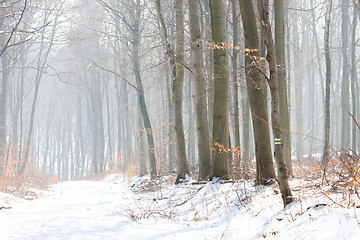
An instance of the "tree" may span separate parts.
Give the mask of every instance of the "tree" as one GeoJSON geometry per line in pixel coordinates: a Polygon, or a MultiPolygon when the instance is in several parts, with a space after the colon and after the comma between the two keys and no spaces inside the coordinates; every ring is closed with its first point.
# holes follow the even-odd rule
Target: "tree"
{"type": "MultiPolygon", "coordinates": [[[[132,68],[135,78],[136,86],[132,85],[136,89],[138,100],[139,107],[141,111],[148,143],[148,153],[150,166],[150,173],[152,178],[155,178],[157,176],[157,172],[155,150],[155,143],[153,134],[153,130],[149,115],[148,108],[145,99],[145,94],[141,74],[141,59],[140,55],[141,39],[141,34],[143,30],[141,27],[142,12],[143,8],[140,0],[131,1],[130,3],[126,4],[122,2],[122,6],[113,7],[106,2],[102,0],[98,0],[100,3],[108,12],[112,17],[115,16],[120,19],[125,26],[131,38],[128,39],[132,46],[131,52],[132,68]],[[129,12],[128,17],[119,9],[125,9],[129,12]]],[[[121,29],[117,28],[118,31],[122,34],[124,34],[121,29]]],[[[130,82],[126,81],[128,84],[130,82]]]]}
{"type": "Polygon", "coordinates": [[[324,142],[322,162],[323,164],[327,164],[329,160],[329,153],[330,147],[329,149],[330,131],[330,120],[331,116],[330,111],[330,99],[331,77],[331,67],[330,44],[330,26],[332,6],[332,0],[330,0],[327,5],[326,10],[325,21],[324,44],[325,57],[326,69],[325,98],[324,107],[324,142]]]}
{"type": "Polygon", "coordinates": [[[350,118],[349,114],[350,110],[349,99],[350,94],[349,89],[349,69],[348,48],[348,44],[349,36],[348,32],[349,20],[349,10],[348,12],[349,4],[349,0],[341,0],[341,10],[342,14],[341,29],[342,43],[341,47],[342,57],[342,69],[341,102],[341,147],[344,149],[350,146],[350,118]]]}
{"type": "MultiPolygon", "coordinates": [[[[358,14],[358,9],[354,5],[353,10],[352,28],[351,39],[351,90],[352,110],[352,114],[356,119],[357,113],[357,98],[358,94],[356,94],[356,90],[358,82],[357,69],[356,50],[355,52],[356,46],[356,34],[357,28],[358,14]]],[[[352,128],[352,137],[351,146],[352,150],[356,152],[357,148],[357,129],[358,131],[356,124],[351,124],[352,128]]]]}
{"type": "Polygon", "coordinates": [[[136,83],[137,88],[138,98],[146,132],[147,139],[149,147],[148,151],[150,164],[150,169],[151,177],[154,178],[157,174],[156,162],[155,153],[155,145],[154,141],[152,128],[147,108],[145,98],[144,90],[141,78],[140,67],[140,59],[139,54],[140,40],[141,28],[140,30],[141,7],[140,0],[136,0],[136,3],[133,8],[135,12],[133,21],[131,29],[132,37],[132,46],[133,44],[132,54],[133,66],[136,83]]]}
{"type": "Polygon", "coordinates": [[[198,139],[198,147],[199,175],[199,179],[207,179],[210,175],[211,166],[210,157],[209,138],[207,114],[206,91],[206,84],[204,74],[204,60],[202,52],[202,47],[200,25],[200,20],[199,11],[200,7],[198,1],[188,0],[189,16],[189,23],[191,43],[190,42],[191,49],[192,65],[193,75],[192,75],[194,83],[195,89],[195,99],[196,123],[196,127],[198,139]]]}
{"type": "Polygon", "coordinates": [[[292,175],[291,150],[290,125],[287,90],[286,72],[285,53],[285,47],[284,18],[284,5],[283,0],[274,0],[275,20],[275,43],[276,55],[278,70],[279,91],[280,105],[280,124],[282,131],[282,140],[284,151],[284,158],[287,169],[289,174],[292,175]]]}
{"type": "MultiPolygon", "coordinates": [[[[175,123],[174,126],[176,142],[176,156],[178,172],[177,177],[176,183],[180,183],[186,176],[189,172],[186,156],[185,142],[183,125],[182,110],[183,93],[184,73],[184,67],[180,64],[176,64],[176,74],[175,78],[173,82],[173,94],[174,116],[175,123]]],[[[177,62],[182,63],[184,62],[184,27],[183,4],[183,0],[175,0],[176,22],[176,58],[177,62]]]]}
{"type": "MultiPolygon", "coordinates": [[[[14,35],[23,19],[25,12],[27,8],[28,1],[25,0],[18,19],[13,22],[9,21],[9,16],[15,15],[15,11],[13,8],[14,5],[19,4],[19,1],[15,2],[11,1],[4,1],[0,2],[0,57],[2,70],[1,79],[0,104],[0,159],[3,155],[7,144],[7,132],[8,126],[7,126],[8,92],[11,56],[10,58],[7,50],[10,48],[19,44],[18,42],[12,42],[14,35]]],[[[3,173],[2,165],[0,168],[0,175],[4,174],[3,173]]]]}
{"type": "Polygon", "coordinates": [[[58,21],[62,7],[64,1],[55,5],[52,9],[47,9],[50,7],[45,5],[45,9],[43,17],[43,23],[44,27],[42,29],[41,35],[41,39],[39,53],[37,60],[36,73],[34,90],[34,94],[32,102],[31,112],[30,117],[30,124],[28,133],[27,138],[27,142],[25,148],[24,161],[21,165],[19,169],[19,175],[23,174],[29,161],[30,148],[33,135],[35,116],[37,105],[39,89],[44,72],[45,67],[50,53],[54,45],[56,29],[58,26],[58,21]],[[52,14],[55,14],[54,18],[54,22],[51,29],[50,37],[47,49],[45,47],[46,30],[46,26],[52,14]]]}
{"type": "Polygon", "coordinates": [[[262,184],[270,179],[275,178],[275,174],[272,159],[269,128],[267,112],[267,106],[264,97],[261,80],[261,75],[255,63],[260,60],[258,52],[259,48],[259,40],[253,1],[249,0],[239,0],[241,17],[243,25],[245,40],[246,56],[245,63],[247,88],[253,123],[255,148],[256,162],[256,184],[262,184]]]}
{"type": "Polygon", "coordinates": [[[168,35],[168,31],[164,19],[162,12],[161,4],[161,0],[156,0],[155,5],[156,3],[156,9],[157,15],[160,25],[161,30],[162,42],[168,56],[169,64],[166,68],[170,73],[171,77],[171,80],[168,75],[170,74],[166,73],[166,85],[167,89],[166,90],[168,101],[169,126],[168,130],[169,140],[169,146],[168,150],[169,154],[169,169],[173,170],[173,159],[176,159],[174,154],[175,150],[173,142],[175,142],[174,136],[174,132],[172,123],[174,122],[173,117],[173,108],[171,92],[171,82],[175,79],[176,73],[176,67],[175,60],[172,56],[174,55],[174,51],[173,51],[169,42],[168,35]],[[170,70],[168,69],[170,65],[170,70]]]}
{"type": "MultiPolygon", "coordinates": [[[[6,145],[6,125],[7,105],[8,93],[9,71],[9,60],[7,54],[5,53],[6,54],[1,54],[2,78],[1,82],[0,103],[0,156],[2,156],[5,151],[6,145]]],[[[6,16],[5,8],[0,8],[0,30],[1,32],[5,31],[5,14],[6,16]]],[[[5,33],[0,35],[0,40],[1,46],[5,46],[7,41],[5,33]]],[[[0,170],[0,175],[2,175],[3,171],[1,167],[0,170]]]]}
{"type": "MultiPolygon", "coordinates": [[[[240,144],[240,140],[239,107],[239,91],[238,76],[237,78],[238,72],[238,49],[234,47],[232,53],[232,83],[233,97],[234,119],[234,132],[235,132],[234,136],[235,140],[234,144],[235,148],[238,152],[238,156],[239,158],[241,153],[240,144]]],[[[237,46],[238,44],[238,19],[237,2],[236,0],[232,0],[232,24],[233,30],[232,28],[233,36],[233,46],[237,46]]],[[[240,163],[240,159],[237,159],[236,166],[238,167],[240,163]]]]}
{"type": "Polygon", "coordinates": [[[214,43],[214,58],[214,99],[213,122],[212,142],[213,154],[211,177],[217,177],[225,179],[228,178],[228,158],[229,136],[229,119],[228,112],[230,93],[229,65],[227,49],[225,48],[226,37],[225,12],[223,0],[210,0],[212,35],[214,43]]]}
{"type": "Polygon", "coordinates": [[[282,141],[282,132],[280,126],[280,106],[279,91],[278,82],[277,65],[275,49],[269,17],[269,0],[259,0],[258,5],[260,20],[267,52],[266,59],[268,63],[270,76],[269,77],[265,76],[269,85],[271,94],[271,114],[272,126],[275,143],[275,153],[274,153],[277,165],[277,178],[279,183],[283,201],[284,205],[285,206],[293,201],[292,194],[288,182],[288,176],[287,169],[285,165],[284,157],[284,153],[282,141]]]}

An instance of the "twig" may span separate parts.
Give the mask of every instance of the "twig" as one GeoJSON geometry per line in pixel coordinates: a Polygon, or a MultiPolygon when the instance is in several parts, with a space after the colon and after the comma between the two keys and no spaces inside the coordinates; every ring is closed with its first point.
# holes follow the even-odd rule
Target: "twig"
{"type": "Polygon", "coordinates": [[[192,70],[183,63],[182,63],[175,58],[171,52],[168,51],[165,53],[179,65],[183,67],[185,68],[183,69],[185,69],[192,74],[193,74],[192,70]]]}
{"type": "Polygon", "coordinates": [[[269,79],[267,75],[265,74],[267,73],[265,73],[258,67],[254,61],[253,60],[252,64],[259,72],[263,74],[265,78],[269,81],[269,79]]]}
{"type": "Polygon", "coordinates": [[[325,193],[321,193],[325,196],[331,201],[335,204],[343,208],[346,208],[341,204],[336,202],[325,193]]]}
{"type": "Polygon", "coordinates": [[[107,69],[99,65],[90,59],[86,59],[88,60],[92,63],[88,66],[90,67],[92,64],[104,71],[109,72],[113,74],[118,77],[125,82],[135,89],[137,92],[138,90],[138,88],[127,80],[127,79],[124,78],[117,73],[109,69],[107,69]]]}

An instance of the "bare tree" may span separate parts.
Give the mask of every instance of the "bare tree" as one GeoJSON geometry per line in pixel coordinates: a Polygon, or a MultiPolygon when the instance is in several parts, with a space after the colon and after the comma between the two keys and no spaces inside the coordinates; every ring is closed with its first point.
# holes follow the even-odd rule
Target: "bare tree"
{"type": "Polygon", "coordinates": [[[331,117],[330,110],[330,99],[331,77],[331,67],[330,44],[330,26],[332,6],[333,1],[331,0],[327,4],[325,20],[324,44],[325,57],[326,67],[326,82],[325,87],[326,91],[325,95],[324,116],[324,145],[323,152],[322,163],[325,164],[328,162],[329,158],[329,153],[330,147],[329,149],[330,131],[330,121],[331,117]]]}
{"type": "Polygon", "coordinates": [[[267,112],[267,106],[265,102],[260,73],[258,68],[255,62],[260,60],[258,51],[259,47],[259,40],[253,1],[249,0],[239,0],[241,14],[245,38],[245,47],[248,49],[245,63],[246,71],[246,76],[248,96],[252,114],[254,134],[257,173],[256,180],[257,184],[262,184],[271,178],[275,178],[275,174],[272,159],[269,128],[267,112]]]}

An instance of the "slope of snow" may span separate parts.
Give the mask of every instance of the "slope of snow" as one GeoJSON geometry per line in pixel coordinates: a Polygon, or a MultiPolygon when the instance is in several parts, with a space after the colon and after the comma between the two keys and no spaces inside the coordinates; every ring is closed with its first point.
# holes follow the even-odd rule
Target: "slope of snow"
{"type": "Polygon", "coordinates": [[[40,239],[190,239],[314,239],[360,239],[360,224],[356,217],[360,215],[360,209],[355,208],[347,209],[338,207],[329,199],[313,188],[309,189],[301,187],[304,183],[296,179],[291,182],[297,202],[283,210],[277,186],[261,188],[255,188],[249,182],[192,184],[186,183],[175,186],[171,183],[171,179],[164,179],[152,185],[148,178],[134,178],[131,182],[127,182],[122,175],[110,175],[102,181],[81,181],[65,182],[52,186],[47,194],[35,200],[25,200],[17,199],[6,194],[0,194],[0,207],[7,207],[0,210],[0,239],[17,239],[21,240],[40,239]]]}

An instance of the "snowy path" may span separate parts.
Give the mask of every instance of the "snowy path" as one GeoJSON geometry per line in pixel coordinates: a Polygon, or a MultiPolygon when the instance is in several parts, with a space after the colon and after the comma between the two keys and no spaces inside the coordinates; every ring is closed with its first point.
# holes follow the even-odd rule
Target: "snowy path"
{"type": "Polygon", "coordinates": [[[45,197],[31,201],[24,200],[6,203],[4,196],[0,194],[0,207],[5,206],[12,209],[0,209],[0,240],[91,240],[95,239],[108,240],[141,240],[194,239],[198,240],[215,239],[267,239],[327,239],[360,239],[360,221],[356,220],[360,213],[360,209],[342,209],[329,207],[317,208],[306,208],[323,199],[309,198],[287,210],[282,210],[280,196],[274,193],[275,186],[257,193],[239,205],[238,196],[242,193],[239,185],[217,184],[209,184],[202,186],[193,186],[189,185],[179,186],[170,185],[159,192],[153,192],[136,194],[131,191],[129,185],[120,176],[102,181],[82,181],[66,182],[54,185],[45,197]],[[138,217],[148,209],[159,212],[136,222],[129,219],[129,214],[134,213],[138,217]],[[169,218],[160,214],[173,214],[169,218]],[[179,207],[171,207],[169,203],[177,205],[179,207]]]}
{"type": "Polygon", "coordinates": [[[126,205],[128,199],[123,197],[130,194],[126,185],[116,184],[110,184],[106,182],[84,181],[75,182],[64,182],[57,186],[53,194],[47,197],[33,201],[29,201],[19,204],[14,204],[10,210],[2,210],[0,213],[0,231],[1,235],[0,239],[117,239],[117,235],[124,223],[130,221],[125,216],[121,216],[122,213],[116,211],[122,205],[126,205]]]}
{"type": "Polygon", "coordinates": [[[191,227],[171,221],[165,221],[158,225],[153,220],[146,220],[141,225],[130,220],[127,216],[127,209],[136,208],[135,203],[135,199],[139,198],[130,189],[128,184],[122,181],[75,181],[71,182],[66,182],[55,185],[51,190],[50,195],[33,201],[24,201],[4,205],[12,208],[0,210],[0,240],[45,240],[71,239],[69,240],[116,239],[138,240],[145,239],[180,239],[181,233],[191,230],[191,227]]]}

